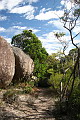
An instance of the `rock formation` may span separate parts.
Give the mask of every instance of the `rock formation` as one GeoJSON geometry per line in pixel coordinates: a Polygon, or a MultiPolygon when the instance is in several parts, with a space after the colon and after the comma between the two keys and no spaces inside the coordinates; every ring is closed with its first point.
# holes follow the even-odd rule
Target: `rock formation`
{"type": "Polygon", "coordinates": [[[4,40],[1,36],[0,38],[0,88],[7,87],[5,86],[9,85],[13,78],[15,70],[15,60],[12,48],[11,47],[7,42],[8,41],[4,40]]]}
{"type": "Polygon", "coordinates": [[[20,48],[16,47],[12,47],[15,57],[15,72],[14,79],[17,80],[18,80],[25,77],[27,78],[27,75],[29,77],[32,73],[34,68],[34,64],[32,58],[31,60],[30,56],[25,54],[20,48]]]}

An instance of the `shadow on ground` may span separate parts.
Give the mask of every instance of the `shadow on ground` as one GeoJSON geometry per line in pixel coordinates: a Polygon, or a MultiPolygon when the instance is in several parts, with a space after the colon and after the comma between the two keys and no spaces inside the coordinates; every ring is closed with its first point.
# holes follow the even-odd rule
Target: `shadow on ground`
{"type": "Polygon", "coordinates": [[[14,101],[10,101],[10,104],[9,101],[3,101],[4,103],[0,108],[0,120],[76,120],[73,117],[68,115],[68,113],[60,110],[60,106],[59,105],[57,93],[54,91],[49,90],[51,89],[43,89],[39,88],[37,92],[36,92],[34,96],[30,95],[24,94],[17,95],[16,99],[11,99],[14,101]]]}

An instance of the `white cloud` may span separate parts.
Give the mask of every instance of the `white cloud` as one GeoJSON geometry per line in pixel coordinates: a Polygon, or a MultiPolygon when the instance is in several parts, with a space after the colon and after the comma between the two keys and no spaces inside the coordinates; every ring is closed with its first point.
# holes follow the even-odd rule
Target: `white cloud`
{"type": "Polygon", "coordinates": [[[40,20],[49,20],[49,19],[62,17],[63,13],[63,11],[62,10],[56,11],[57,10],[53,11],[49,11],[45,12],[46,10],[44,9],[46,8],[42,9],[42,11],[40,11],[39,15],[35,16],[35,19],[40,20]]]}
{"type": "Polygon", "coordinates": [[[0,10],[2,10],[6,9],[5,5],[5,3],[6,5],[5,0],[1,0],[0,3],[0,10]]]}
{"type": "Polygon", "coordinates": [[[34,34],[35,33],[36,33],[40,31],[39,29],[32,28],[28,28],[28,30],[32,30],[34,34]]]}
{"type": "MultiPolygon", "coordinates": [[[[54,31],[47,34],[43,34],[41,40],[43,43],[53,43],[51,42],[56,43],[60,43],[60,42],[54,35],[54,33],[55,29],[54,31]],[[44,38],[44,39],[43,40],[43,38],[44,38]]],[[[69,36],[65,36],[61,38],[60,37],[61,41],[69,42],[70,38],[69,36]]]]}
{"type": "Polygon", "coordinates": [[[69,0],[61,0],[61,5],[65,6],[65,8],[69,10],[73,7],[74,7],[74,3],[69,0]]]}
{"type": "Polygon", "coordinates": [[[20,14],[24,14],[24,16],[25,18],[30,20],[34,18],[34,14],[36,7],[34,7],[31,5],[30,4],[32,4],[34,2],[38,2],[38,0],[1,0],[0,3],[0,10],[8,10],[9,13],[15,13],[20,14]],[[30,5],[26,5],[26,3],[30,3],[28,4],[30,5]],[[22,5],[22,6],[21,7],[21,5],[22,5]]]}
{"type": "Polygon", "coordinates": [[[34,10],[34,9],[35,8],[30,5],[26,5],[28,6],[16,7],[9,12],[12,13],[16,13],[21,14],[34,10]]]}
{"type": "Polygon", "coordinates": [[[27,0],[28,3],[31,4],[34,2],[35,2],[35,3],[39,1],[40,0],[27,0]]]}
{"type": "Polygon", "coordinates": [[[0,0],[0,10],[6,9],[11,10],[15,7],[18,7],[19,5],[20,4],[25,5],[25,3],[33,4],[31,3],[36,2],[38,2],[38,0],[0,0]]]}
{"type": "Polygon", "coordinates": [[[40,13],[42,13],[46,11],[46,8],[42,8],[40,11],[40,13]]]}
{"type": "Polygon", "coordinates": [[[11,41],[12,39],[7,36],[12,36],[12,37],[16,35],[21,34],[23,30],[32,30],[34,34],[35,33],[36,33],[40,31],[40,30],[33,28],[29,28],[25,26],[14,26],[10,27],[6,29],[2,27],[0,27],[0,33],[2,33],[2,37],[9,43],[11,43],[11,41]],[[4,34],[5,34],[5,35],[4,36],[4,34]]]}
{"type": "Polygon", "coordinates": [[[67,31],[63,26],[64,24],[62,22],[61,23],[59,19],[55,20],[53,20],[48,22],[48,24],[50,24],[57,28],[57,32],[63,32],[68,33],[68,29],[67,31]]]}
{"type": "Polygon", "coordinates": [[[0,16],[0,21],[7,20],[7,16],[0,16]]]}
{"type": "Polygon", "coordinates": [[[28,28],[27,27],[15,26],[14,26],[11,28],[23,30],[28,28]]]}
{"type": "Polygon", "coordinates": [[[55,41],[59,42],[58,41],[55,37],[53,32],[49,32],[51,33],[41,35],[45,38],[48,38],[46,39],[47,41],[48,42],[57,42],[55,41]]]}
{"type": "Polygon", "coordinates": [[[65,3],[65,1],[63,0],[61,0],[61,5],[64,5],[65,3]]]}
{"type": "Polygon", "coordinates": [[[10,10],[17,6],[18,5],[24,1],[22,0],[8,0],[7,4],[6,4],[8,9],[10,10]]]}
{"type": "MultiPolygon", "coordinates": [[[[55,37],[53,33],[54,32],[49,32],[51,33],[43,34],[41,38],[40,36],[39,38],[41,41],[43,45],[43,48],[44,46],[49,54],[50,54],[58,52],[59,50],[63,50],[63,47],[59,40],[56,38],[55,37]]],[[[70,40],[70,36],[64,36],[61,40],[68,43],[68,47],[65,52],[65,54],[68,54],[71,49],[75,47],[73,46],[71,41],[70,40]]],[[[73,42],[75,42],[75,44],[79,42],[79,39],[77,39],[73,42]]],[[[56,31],[55,29],[54,31],[56,31]]]]}
{"type": "Polygon", "coordinates": [[[45,47],[48,53],[50,54],[56,52],[57,52],[57,51],[60,47],[61,46],[59,42],[55,37],[53,33],[54,32],[51,32],[47,34],[43,34],[42,37],[39,37],[40,41],[41,40],[43,47],[45,47]]]}
{"type": "Polygon", "coordinates": [[[13,37],[15,35],[20,34],[24,31],[22,30],[32,30],[34,34],[35,33],[36,33],[40,31],[39,29],[31,28],[32,27],[20,26],[14,26],[10,27],[6,29],[2,27],[0,27],[0,32],[6,33],[4,34],[7,36],[12,36],[13,37]]]}
{"type": "Polygon", "coordinates": [[[30,7],[32,8],[28,10],[30,11],[27,11],[24,15],[25,19],[29,19],[30,20],[34,19],[34,13],[36,8],[32,7],[30,7]]]}
{"type": "Polygon", "coordinates": [[[6,35],[7,34],[8,36],[12,36],[22,33],[22,32],[25,28],[26,27],[17,26],[13,26],[11,28],[10,26],[7,30],[6,28],[6,31],[4,31],[6,35]]]}
{"type": "Polygon", "coordinates": [[[12,13],[24,14],[24,16],[25,18],[30,20],[34,18],[34,13],[36,8],[30,5],[26,5],[28,6],[16,7],[9,12],[12,13]]]}
{"type": "Polygon", "coordinates": [[[0,10],[6,9],[10,10],[21,3],[22,2],[24,1],[22,0],[1,0],[0,3],[0,10]]]}
{"type": "Polygon", "coordinates": [[[11,38],[4,37],[5,40],[9,43],[11,43],[11,38]]]}
{"type": "MultiPolygon", "coordinates": [[[[50,24],[57,28],[57,30],[55,31],[54,29],[54,32],[65,32],[67,34],[69,34],[69,32],[66,28],[62,27],[65,25],[58,19],[56,20],[49,21],[47,25],[50,24]]],[[[76,25],[72,32],[73,32],[74,36],[75,35],[79,32],[80,32],[80,24],[78,20],[76,24],[76,25]]],[[[67,28],[69,25],[67,22],[66,24],[67,28]]]]}
{"type": "Polygon", "coordinates": [[[0,27],[0,32],[4,32],[6,29],[2,27],[0,27]]]}
{"type": "MultiPolygon", "coordinates": [[[[65,51],[66,54],[68,54],[69,50],[70,50],[75,47],[72,45],[71,39],[70,39],[70,34],[69,34],[69,31],[67,30],[63,27],[63,23],[60,22],[60,20],[53,20],[53,21],[49,21],[48,24],[52,24],[53,26],[56,27],[56,30],[53,30],[53,32],[65,32],[65,33],[67,36],[64,37],[62,40],[70,41],[69,43],[69,46],[68,49],[65,51]]],[[[74,37],[77,33],[80,32],[80,22],[79,21],[77,21],[77,24],[76,27],[73,29],[72,33],[74,37]],[[78,26],[77,26],[78,25],[78,26]]],[[[79,40],[80,39],[80,34],[74,39],[74,43],[80,45],[80,40],[79,40]]],[[[49,38],[51,37],[48,35],[49,38]]],[[[53,44],[54,44],[54,43],[53,44]]]]}
{"type": "MultiPolygon", "coordinates": [[[[12,27],[11,28],[11,29],[20,30],[20,31],[23,30],[32,30],[34,34],[35,33],[36,33],[40,31],[39,29],[31,28],[31,27],[19,26],[14,26],[12,27]]],[[[10,29],[10,28],[9,27],[9,29],[10,29]]]]}
{"type": "MultiPolygon", "coordinates": [[[[73,30],[73,32],[77,34],[78,33],[80,32],[80,26],[76,26],[73,30]]],[[[79,35],[80,35],[80,34],[79,33],[79,35]]]]}
{"type": "Polygon", "coordinates": [[[45,9],[47,8],[42,8],[40,11],[40,13],[43,13],[48,11],[52,8],[45,9]]]}

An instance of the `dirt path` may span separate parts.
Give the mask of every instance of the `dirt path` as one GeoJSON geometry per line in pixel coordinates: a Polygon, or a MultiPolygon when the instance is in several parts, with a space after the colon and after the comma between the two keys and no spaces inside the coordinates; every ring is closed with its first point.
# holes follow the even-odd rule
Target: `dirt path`
{"type": "Polygon", "coordinates": [[[3,96],[6,91],[4,90],[0,91],[0,120],[73,120],[75,119],[69,118],[69,116],[61,114],[63,115],[60,115],[59,113],[60,111],[55,112],[56,105],[55,102],[56,100],[57,102],[58,98],[55,98],[55,93],[51,91],[50,90],[45,88],[46,89],[36,89],[38,90],[34,93],[36,94],[31,95],[27,94],[14,94],[13,96],[9,96],[6,100],[2,99],[4,98],[3,96]]]}
{"type": "Polygon", "coordinates": [[[12,103],[5,103],[5,100],[4,103],[1,105],[0,110],[0,120],[56,120],[53,116],[52,111],[53,107],[55,110],[55,103],[56,99],[53,94],[49,89],[38,89],[38,90],[34,96],[22,94],[23,95],[18,95],[12,103]]]}

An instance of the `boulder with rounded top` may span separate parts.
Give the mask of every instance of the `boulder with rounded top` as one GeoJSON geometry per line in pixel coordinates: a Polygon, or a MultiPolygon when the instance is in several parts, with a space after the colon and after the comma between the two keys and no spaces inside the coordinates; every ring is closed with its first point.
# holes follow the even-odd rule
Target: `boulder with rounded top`
{"type": "Polygon", "coordinates": [[[29,77],[32,73],[34,69],[34,65],[33,61],[30,57],[30,56],[25,54],[20,48],[16,47],[12,47],[15,57],[15,72],[14,79],[18,80],[25,77],[25,78],[29,77]]]}
{"type": "Polygon", "coordinates": [[[0,88],[4,88],[10,84],[13,78],[15,71],[15,59],[12,48],[11,47],[9,43],[7,43],[7,42],[4,38],[0,37],[0,88]]]}

